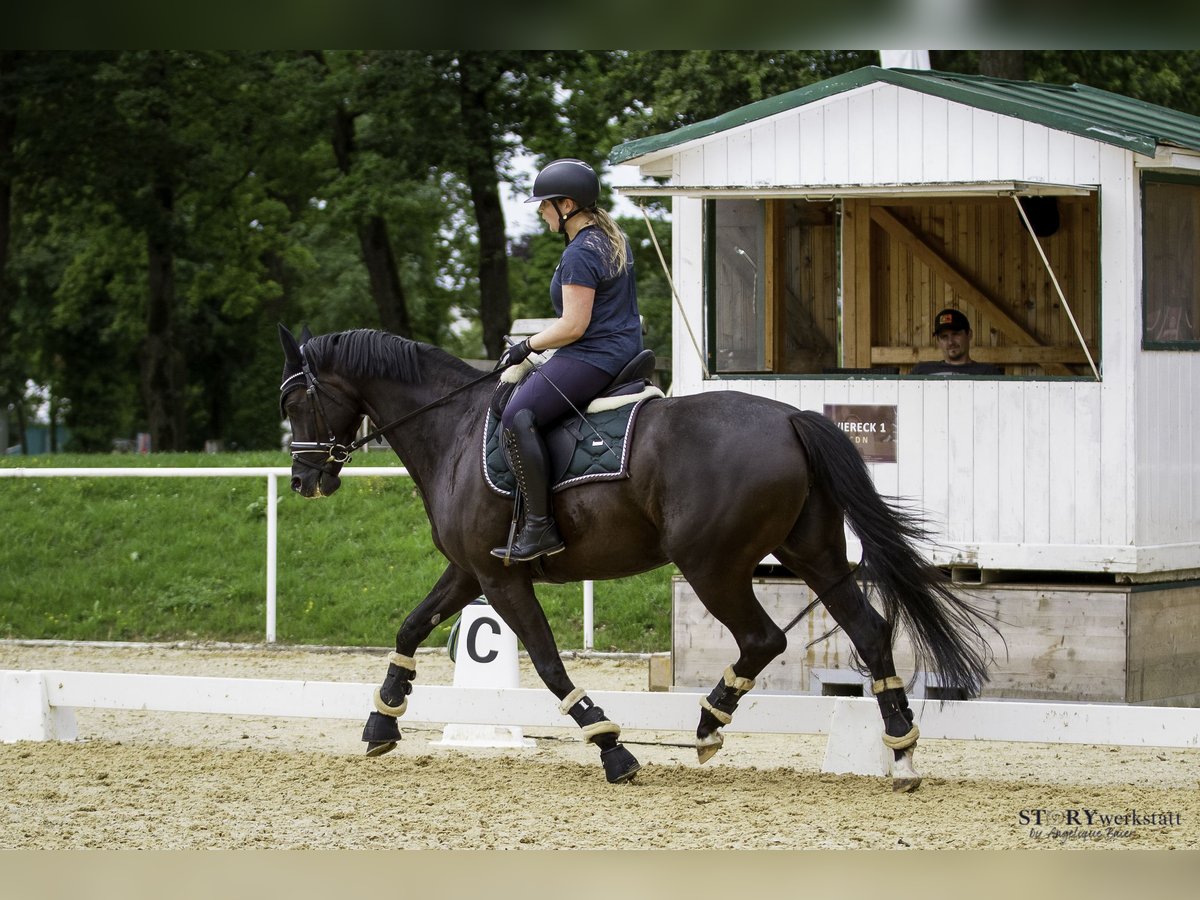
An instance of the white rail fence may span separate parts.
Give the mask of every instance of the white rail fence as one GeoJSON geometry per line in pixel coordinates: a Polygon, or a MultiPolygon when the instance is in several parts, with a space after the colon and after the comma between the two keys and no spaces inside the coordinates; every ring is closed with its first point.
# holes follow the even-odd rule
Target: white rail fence
{"type": "MultiPolygon", "coordinates": [[[[276,642],[277,596],[278,478],[291,478],[291,469],[286,467],[80,467],[76,468],[0,467],[0,478],[96,477],[101,478],[122,477],[183,478],[212,477],[257,477],[266,479],[266,576],[265,599],[265,642],[276,642]]],[[[583,628],[584,650],[594,649],[594,583],[586,580],[583,584],[583,628]]],[[[340,477],[409,477],[405,467],[386,466],[382,467],[360,466],[343,468],[340,477]]]]}
{"type": "MultiPolygon", "coordinates": [[[[373,708],[374,684],[41,670],[0,670],[0,742],[59,740],[77,739],[76,708],[281,717],[362,720],[373,708]]],[[[1147,747],[1200,748],[1200,708],[1137,707],[1120,705],[999,701],[912,701],[912,707],[923,738],[1147,747]]],[[[727,733],[828,734],[823,771],[886,776],[891,753],[882,749],[882,722],[874,699],[771,694],[746,695],[727,733]]],[[[546,689],[449,687],[422,686],[410,696],[405,724],[471,724],[569,728],[573,724],[558,711],[556,698],[546,689]]],[[[626,729],[693,732],[699,710],[697,692],[594,691],[589,696],[626,729]]]]}

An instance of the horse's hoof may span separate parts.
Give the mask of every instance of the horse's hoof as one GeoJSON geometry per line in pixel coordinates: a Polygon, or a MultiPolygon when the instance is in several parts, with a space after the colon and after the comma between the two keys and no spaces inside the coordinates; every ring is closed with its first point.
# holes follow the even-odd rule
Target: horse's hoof
{"type": "Polygon", "coordinates": [[[699,764],[704,764],[710,759],[720,750],[723,745],[723,733],[718,729],[707,736],[702,738],[697,737],[696,744],[699,764]]]}
{"type": "Polygon", "coordinates": [[[892,765],[893,785],[893,793],[905,793],[915,791],[921,784],[922,778],[915,770],[912,764],[913,748],[909,746],[892,765]]]}
{"type": "Polygon", "coordinates": [[[601,750],[601,760],[604,768],[607,781],[612,784],[623,783],[632,779],[640,768],[640,764],[632,754],[621,744],[617,744],[606,750],[601,750]]]}
{"type": "Polygon", "coordinates": [[[368,744],[367,756],[380,756],[394,749],[397,743],[402,738],[396,719],[377,712],[371,712],[362,732],[362,740],[368,744]]]}

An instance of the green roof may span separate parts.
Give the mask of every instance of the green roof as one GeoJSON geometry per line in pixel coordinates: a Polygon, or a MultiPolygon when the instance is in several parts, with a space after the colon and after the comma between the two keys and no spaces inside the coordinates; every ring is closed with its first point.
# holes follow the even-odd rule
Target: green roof
{"type": "Polygon", "coordinates": [[[832,96],[878,82],[886,83],[1000,114],[1012,116],[1152,156],[1158,144],[1169,144],[1200,151],[1200,117],[1079,84],[1061,85],[1001,79],[928,70],[889,69],[869,66],[742,107],[725,114],[669,132],[623,143],[613,148],[608,159],[618,164],[738,127],[832,96]]]}

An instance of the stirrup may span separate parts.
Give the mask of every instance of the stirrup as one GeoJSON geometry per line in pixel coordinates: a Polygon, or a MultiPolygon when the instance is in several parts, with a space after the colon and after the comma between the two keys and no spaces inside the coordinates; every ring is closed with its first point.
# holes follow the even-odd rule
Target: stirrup
{"type": "Polygon", "coordinates": [[[555,555],[565,550],[565,543],[560,539],[557,543],[546,548],[538,547],[527,549],[521,548],[520,553],[515,543],[511,550],[508,546],[496,547],[490,551],[492,555],[508,562],[531,562],[545,556],[555,555]]]}
{"type": "Polygon", "coordinates": [[[553,555],[565,550],[565,544],[553,519],[546,517],[540,522],[536,521],[539,517],[527,517],[525,526],[510,546],[493,548],[491,554],[507,561],[530,562],[545,556],[553,555]],[[522,546],[533,532],[540,532],[539,540],[531,542],[533,546],[522,546]]]}

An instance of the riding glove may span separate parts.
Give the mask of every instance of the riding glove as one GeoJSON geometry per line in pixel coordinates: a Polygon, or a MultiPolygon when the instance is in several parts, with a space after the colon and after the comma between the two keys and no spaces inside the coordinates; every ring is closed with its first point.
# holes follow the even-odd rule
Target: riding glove
{"type": "Polygon", "coordinates": [[[529,339],[525,339],[513,345],[506,349],[497,362],[496,369],[504,369],[523,362],[531,353],[535,352],[530,345],[529,339]]]}

